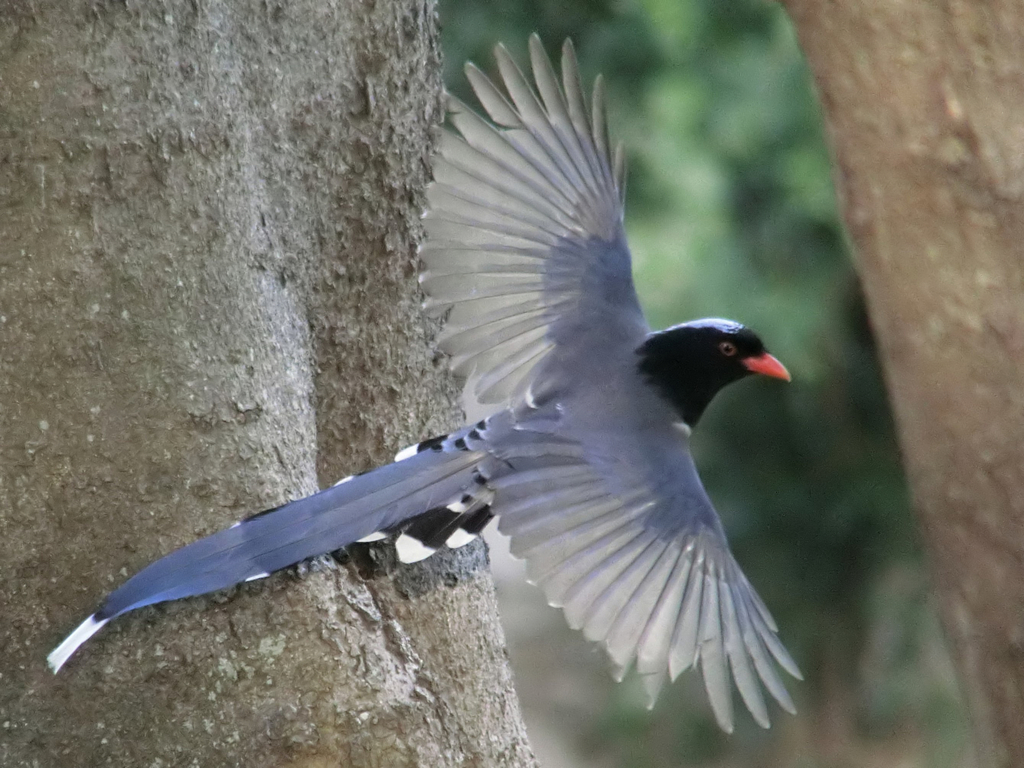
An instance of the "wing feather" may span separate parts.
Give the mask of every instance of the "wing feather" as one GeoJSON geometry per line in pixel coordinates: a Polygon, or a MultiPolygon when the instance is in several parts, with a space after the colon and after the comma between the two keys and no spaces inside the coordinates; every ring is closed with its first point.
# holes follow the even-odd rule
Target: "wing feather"
{"type": "Polygon", "coordinates": [[[674,566],[681,544],[678,540],[660,540],[657,547],[649,554],[651,565],[645,576],[616,616],[613,625],[606,638],[607,651],[614,664],[622,667],[627,666],[636,656],[639,643],[674,566]]]}
{"type": "Polygon", "coordinates": [[[737,612],[744,644],[757,672],[759,677],[769,692],[784,710],[792,714],[796,711],[791,699],[775,669],[759,633],[751,624],[748,601],[745,596],[741,594],[737,602],[743,605],[744,609],[737,612]]]}
{"type": "Polygon", "coordinates": [[[630,547],[624,547],[610,554],[606,554],[600,568],[594,568],[582,574],[575,572],[573,582],[566,590],[561,602],[568,624],[575,629],[582,628],[590,611],[591,607],[604,592],[621,577],[623,573],[640,555],[644,548],[644,542],[634,539],[630,547]]]}
{"type": "Polygon", "coordinates": [[[597,547],[588,548],[583,556],[566,560],[537,583],[544,591],[550,605],[563,608],[569,625],[575,629],[583,628],[587,623],[597,602],[606,591],[620,583],[624,573],[641,557],[651,542],[650,537],[642,535],[642,531],[634,526],[619,534],[626,543],[617,547],[611,555],[597,547]]]}
{"type": "MultiPolygon", "coordinates": [[[[577,198],[577,192],[570,181],[557,166],[552,165],[548,151],[527,126],[525,116],[521,115],[515,106],[507,101],[495,85],[478,69],[473,64],[467,64],[466,73],[475,94],[496,125],[503,127],[502,135],[511,148],[515,150],[562,195],[571,202],[577,198]]],[[[495,49],[496,60],[500,55],[500,47],[495,49]]]]}
{"type": "MultiPolygon", "coordinates": [[[[733,726],[732,680],[755,721],[768,728],[769,718],[762,685],[787,712],[793,704],[774,667],[799,673],[776,636],[770,616],[729,552],[721,530],[707,515],[707,500],[696,476],[679,467],[683,485],[652,486],[620,474],[635,465],[623,461],[595,462],[585,447],[558,436],[558,430],[532,433],[527,420],[512,431],[518,443],[498,452],[511,471],[490,480],[495,494],[492,504],[502,532],[511,536],[512,555],[526,559],[530,580],[542,587],[550,604],[562,607],[570,627],[582,629],[588,639],[603,643],[619,676],[634,663],[652,704],[665,679],[674,678],[691,666],[699,667],[716,721],[728,732],[733,726]],[[608,485],[609,466],[619,472],[615,486],[608,485]]],[[[670,459],[691,461],[688,454],[670,459]]]]}
{"type": "MultiPolygon", "coordinates": [[[[550,176],[550,171],[519,150],[514,142],[509,142],[509,134],[482,118],[457,99],[452,98],[450,102],[450,121],[461,135],[461,139],[444,133],[441,147],[446,160],[462,165],[473,164],[475,159],[480,159],[488,169],[496,175],[507,176],[506,184],[514,180],[531,191],[536,197],[562,212],[570,215],[574,209],[574,196],[568,186],[564,187],[550,176]]],[[[474,69],[479,76],[484,76],[474,69]]]]}
{"type": "Polygon", "coordinates": [[[734,679],[744,702],[758,724],[765,728],[769,727],[767,708],[751,667],[751,663],[744,646],[735,603],[732,596],[732,585],[728,579],[724,579],[719,582],[719,602],[723,619],[724,635],[724,644],[734,679]]]}
{"type": "Polygon", "coordinates": [[[570,337],[576,346],[620,344],[622,355],[630,354],[648,330],[633,289],[629,256],[622,231],[622,199],[615,159],[609,152],[602,85],[595,86],[594,110],[588,118],[572,45],[563,47],[561,83],[536,36],[530,40],[532,84],[503,47],[496,47],[495,56],[504,91],[472,64],[465,72],[488,121],[453,99],[450,122],[455,132],[443,135],[428,196],[430,206],[425,219],[426,241],[420,253],[425,268],[420,280],[427,297],[426,309],[437,316],[452,313],[438,340],[442,349],[451,353],[453,370],[466,380],[467,411],[477,412],[479,404],[521,403],[527,390],[543,381],[563,382],[573,375],[568,363],[553,353],[570,337]],[[594,313],[626,331],[599,337],[579,333],[594,313]],[[532,322],[499,323],[494,316],[515,305],[515,313],[531,316],[532,322]]]}
{"type": "Polygon", "coordinates": [[[527,131],[531,134],[549,163],[553,164],[573,188],[578,191],[583,189],[585,185],[572,159],[561,144],[547,114],[518,66],[503,45],[498,44],[495,51],[495,56],[503,81],[527,131]]]}
{"type": "MultiPolygon", "coordinates": [[[[618,657],[618,653],[621,649],[612,644],[610,634],[620,613],[646,579],[667,543],[658,539],[655,532],[646,529],[641,537],[645,544],[643,551],[617,579],[603,591],[590,607],[585,620],[583,631],[588,640],[603,641],[612,661],[620,666],[625,666],[618,657]]],[[[629,655],[623,660],[628,663],[629,655]]]]}
{"type": "Polygon", "coordinates": [[[710,704],[720,727],[727,732],[733,732],[733,717],[732,698],[730,694],[724,649],[721,609],[719,598],[719,575],[713,562],[705,570],[699,634],[698,655],[710,704]]]}
{"type": "Polygon", "coordinates": [[[673,631],[682,606],[688,579],[693,563],[693,542],[689,540],[678,554],[672,573],[666,580],[666,584],[638,642],[637,661],[637,672],[643,675],[651,675],[659,673],[667,667],[673,631]]]}
{"type": "Polygon", "coordinates": [[[530,56],[535,80],[552,128],[559,142],[570,158],[578,173],[582,183],[592,195],[599,195],[600,191],[596,186],[596,166],[589,161],[569,112],[566,96],[562,92],[556,75],[549,59],[545,53],[538,37],[532,36],[529,41],[530,56]]]}
{"type": "Polygon", "coordinates": [[[705,579],[705,565],[706,551],[699,547],[693,566],[689,572],[687,584],[671,643],[669,658],[669,673],[672,681],[697,661],[697,643],[701,614],[702,598],[705,579]]]}
{"type": "Polygon", "coordinates": [[[442,134],[441,149],[448,161],[435,167],[435,181],[439,184],[480,194],[483,202],[501,206],[517,203],[533,214],[538,214],[569,231],[573,230],[572,206],[551,193],[558,191],[541,176],[529,176],[524,171],[533,167],[515,166],[504,160],[498,148],[509,149],[498,134],[492,134],[490,143],[484,144],[478,140],[478,146],[460,140],[449,134],[442,134]]]}

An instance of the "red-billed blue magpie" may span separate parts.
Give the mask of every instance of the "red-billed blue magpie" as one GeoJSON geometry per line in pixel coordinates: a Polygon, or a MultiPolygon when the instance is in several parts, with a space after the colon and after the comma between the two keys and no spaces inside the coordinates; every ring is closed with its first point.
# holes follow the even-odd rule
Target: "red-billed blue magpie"
{"type": "Polygon", "coordinates": [[[495,52],[505,92],[471,64],[466,73],[489,121],[454,101],[449,119],[457,132],[444,132],[428,196],[421,281],[428,311],[447,320],[438,343],[466,384],[467,407],[491,414],[477,423],[402,451],[395,462],[246,520],[164,556],[121,585],[48,658],[54,671],[110,619],[143,606],[224,589],[357,542],[395,536],[399,557],[408,563],[472,540],[494,516],[552,605],[562,606],[569,623],[603,644],[620,674],[634,664],[653,700],[665,679],[699,664],[718,723],[731,731],[733,720],[728,670],[757,723],[769,726],[762,684],[786,711],[795,711],[775,665],[798,677],[800,672],[776,636],[777,626],[729,551],[722,525],[698,477],[689,446],[689,434],[719,389],[754,372],[787,380],[790,376],[752,331],[737,322],[706,318],[652,333],[644,318],[634,288],[623,224],[624,154],[608,142],[603,83],[598,77],[588,110],[572,45],[565,43],[559,80],[535,35],[529,42],[535,89],[500,45],[495,52]]]}

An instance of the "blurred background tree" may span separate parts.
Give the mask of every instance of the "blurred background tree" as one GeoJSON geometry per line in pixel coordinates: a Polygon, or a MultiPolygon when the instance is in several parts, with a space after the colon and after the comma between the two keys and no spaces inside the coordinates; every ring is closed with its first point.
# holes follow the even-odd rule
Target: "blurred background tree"
{"type": "MultiPolygon", "coordinates": [[[[586,79],[603,72],[608,81],[613,133],[625,142],[630,163],[627,222],[641,299],[654,327],[709,315],[735,318],[757,329],[795,377],[789,387],[750,382],[727,391],[713,405],[695,436],[695,449],[706,485],[724,517],[736,555],[774,614],[808,681],[791,685],[800,714],[793,719],[778,711],[768,733],[743,718],[731,738],[718,732],[695,675],[689,674],[665,691],[653,714],[644,710],[635,680],[618,686],[605,677],[601,656],[561,626],[561,616],[506,622],[520,692],[541,764],[646,767],[669,765],[952,766],[968,764],[967,727],[927,584],[869,324],[838,219],[818,108],[790,23],[779,6],[761,0],[503,0],[440,0],[448,88],[473,104],[461,67],[468,58],[493,73],[492,45],[501,40],[524,63],[527,34],[538,31],[554,58],[564,37],[574,38],[586,79]]],[[[543,606],[539,590],[527,598],[543,606]]]]}

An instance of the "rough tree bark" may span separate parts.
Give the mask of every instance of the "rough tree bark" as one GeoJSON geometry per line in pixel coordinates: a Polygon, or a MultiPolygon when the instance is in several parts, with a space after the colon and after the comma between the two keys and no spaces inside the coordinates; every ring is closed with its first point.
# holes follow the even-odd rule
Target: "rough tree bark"
{"type": "Polygon", "coordinates": [[[317,485],[386,460],[400,444],[446,429],[457,418],[443,364],[428,352],[433,328],[419,315],[414,252],[432,128],[441,116],[436,20],[432,0],[110,3],[47,1],[0,5],[0,579],[0,765],[515,766],[532,764],[510,678],[481,545],[424,567],[396,569],[383,549],[357,553],[349,565],[298,578],[291,572],[223,594],[144,610],[108,626],[55,678],[45,667],[45,655],[117,583],[158,556],[250,513],[314,491],[317,485]]]}
{"type": "Polygon", "coordinates": [[[834,154],[836,178],[848,230],[854,243],[898,423],[902,445],[946,627],[971,710],[979,756],[986,765],[1024,766],[1024,54],[1024,6],[1014,0],[925,2],[788,0],[787,4],[817,83],[834,154]]]}

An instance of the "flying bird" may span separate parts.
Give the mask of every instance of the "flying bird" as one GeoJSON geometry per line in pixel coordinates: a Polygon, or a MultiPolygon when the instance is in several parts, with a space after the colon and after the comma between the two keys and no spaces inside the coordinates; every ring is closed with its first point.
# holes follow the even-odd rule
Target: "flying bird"
{"type": "Polygon", "coordinates": [[[699,319],[659,331],[650,330],[637,300],[624,228],[624,165],[621,145],[613,151],[607,134],[604,83],[597,77],[588,109],[572,44],[564,44],[560,79],[535,35],[529,40],[533,85],[500,44],[495,52],[504,92],[470,63],[466,75],[488,119],[454,100],[433,167],[421,254],[427,311],[447,320],[438,343],[466,384],[467,409],[490,414],[476,423],[401,451],[390,464],[345,480],[325,490],[249,518],[159,559],[118,587],[47,659],[54,672],[108,621],[143,606],[225,589],[357,542],[394,537],[400,559],[410,563],[474,539],[493,517],[552,605],[562,607],[569,624],[604,645],[620,678],[633,665],[653,702],[665,680],[698,665],[717,721],[726,732],[733,729],[732,679],[754,719],[765,728],[770,722],[762,686],[786,711],[795,711],[776,667],[800,678],[799,670],[779,640],[775,623],[729,550],[723,526],[697,474],[688,439],[714,395],[728,384],[755,373],[789,381],[789,373],[749,328],[727,319],[699,319]]]}

